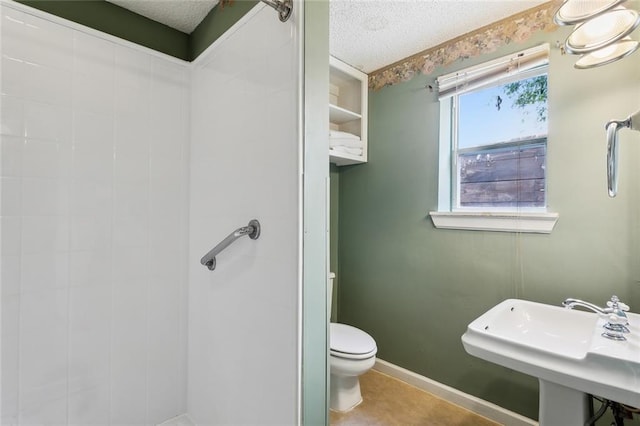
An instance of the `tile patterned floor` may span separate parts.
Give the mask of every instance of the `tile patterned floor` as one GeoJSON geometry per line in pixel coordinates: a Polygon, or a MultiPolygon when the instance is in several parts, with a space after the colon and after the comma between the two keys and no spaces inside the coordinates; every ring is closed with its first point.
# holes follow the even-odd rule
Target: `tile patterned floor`
{"type": "Polygon", "coordinates": [[[374,370],[370,370],[360,378],[363,401],[359,406],[346,413],[330,412],[330,424],[334,426],[407,426],[497,426],[498,424],[494,422],[448,402],[413,386],[374,370]]]}

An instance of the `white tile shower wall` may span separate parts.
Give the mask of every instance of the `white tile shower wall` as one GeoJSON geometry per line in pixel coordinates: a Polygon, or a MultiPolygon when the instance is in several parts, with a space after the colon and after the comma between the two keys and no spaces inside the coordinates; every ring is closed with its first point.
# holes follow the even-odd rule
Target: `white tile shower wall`
{"type": "Polygon", "coordinates": [[[2,424],[156,424],[186,411],[186,271],[188,203],[189,73],[188,65],[65,25],[5,5],[1,6],[0,149],[2,298],[2,424]]]}
{"type": "Polygon", "coordinates": [[[270,8],[259,5],[231,30],[227,38],[215,44],[196,61],[192,76],[192,128],[190,195],[190,259],[198,259],[232,231],[255,218],[263,225],[259,239],[241,238],[217,256],[217,268],[212,272],[196,262],[189,263],[189,348],[188,413],[196,424],[296,424],[298,374],[297,365],[298,286],[297,282],[299,149],[296,130],[297,60],[294,18],[282,24],[270,8]]]}

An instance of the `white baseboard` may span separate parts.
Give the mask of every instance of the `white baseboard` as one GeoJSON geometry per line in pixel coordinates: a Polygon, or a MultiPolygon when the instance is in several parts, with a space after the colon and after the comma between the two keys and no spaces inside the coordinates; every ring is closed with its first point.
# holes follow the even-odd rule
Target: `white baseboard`
{"type": "Polygon", "coordinates": [[[538,426],[538,422],[489,402],[463,392],[413,372],[380,359],[377,359],[373,369],[390,376],[428,392],[447,401],[494,421],[500,424],[512,426],[538,426]]]}

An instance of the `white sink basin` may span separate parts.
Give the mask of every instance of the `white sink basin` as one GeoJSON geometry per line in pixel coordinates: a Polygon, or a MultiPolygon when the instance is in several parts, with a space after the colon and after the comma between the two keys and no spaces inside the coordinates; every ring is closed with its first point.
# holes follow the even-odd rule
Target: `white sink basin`
{"type": "Polygon", "coordinates": [[[625,335],[627,341],[614,341],[601,336],[605,322],[598,314],[510,298],[497,305],[471,323],[462,337],[463,346],[469,354],[535,377],[548,382],[636,407],[640,406],[640,314],[627,313],[630,333],[625,335]]]}

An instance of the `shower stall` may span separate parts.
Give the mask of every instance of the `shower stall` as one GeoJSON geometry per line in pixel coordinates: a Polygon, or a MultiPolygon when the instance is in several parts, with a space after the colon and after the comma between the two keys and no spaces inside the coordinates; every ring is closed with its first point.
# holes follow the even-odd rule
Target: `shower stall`
{"type": "Polygon", "coordinates": [[[305,58],[304,3],[296,3],[290,20],[281,23],[273,10],[260,2],[191,64],[11,1],[0,2],[1,61],[0,72],[0,150],[1,362],[1,424],[155,425],[186,414],[195,424],[296,424],[315,406],[327,404],[322,397],[305,403],[305,377],[312,377],[316,388],[325,376],[326,335],[304,340],[310,326],[319,331],[326,318],[318,314],[302,322],[308,297],[315,296],[319,314],[326,305],[316,297],[324,286],[324,277],[308,278],[303,271],[326,270],[324,215],[306,215],[306,197],[324,197],[323,159],[304,155],[320,148],[322,139],[308,129],[303,108],[322,104],[309,98],[303,83],[305,58]],[[232,231],[253,219],[260,220],[260,239],[241,238],[218,256],[214,271],[200,264],[200,258],[232,231]],[[301,247],[323,254],[310,261],[301,247]],[[315,368],[305,372],[301,366],[308,355],[315,368]],[[313,177],[303,177],[303,167],[319,171],[313,177]]]}

